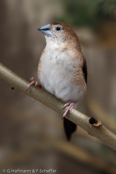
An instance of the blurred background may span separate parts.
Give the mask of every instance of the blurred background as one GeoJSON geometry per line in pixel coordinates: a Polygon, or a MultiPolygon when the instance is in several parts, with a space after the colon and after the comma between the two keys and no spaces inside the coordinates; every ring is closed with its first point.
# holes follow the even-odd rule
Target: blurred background
{"type": "MultiPolygon", "coordinates": [[[[45,41],[44,36],[36,29],[46,24],[56,21],[63,22],[69,25],[74,29],[78,36],[82,47],[83,52],[87,61],[88,69],[88,92],[84,101],[79,105],[78,110],[90,116],[93,116],[100,119],[106,127],[116,133],[116,0],[99,0],[95,1],[89,0],[16,0],[0,0],[0,19],[1,23],[0,32],[0,62],[27,80],[29,80],[33,75],[37,80],[37,66],[41,53],[45,46],[45,41]]],[[[32,102],[34,101],[31,97],[27,96],[16,89],[12,90],[12,86],[7,85],[4,81],[0,80],[0,170],[5,169],[55,169],[57,174],[71,173],[92,174],[103,174],[116,173],[116,152],[115,152],[95,138],[90,136],[83,130],[79,127],[75,134],[72,137],[71,142],[67,142],[64,132],[62,122],[58,117],[58,114],[49,108],[38,102],[32,102]]]]}

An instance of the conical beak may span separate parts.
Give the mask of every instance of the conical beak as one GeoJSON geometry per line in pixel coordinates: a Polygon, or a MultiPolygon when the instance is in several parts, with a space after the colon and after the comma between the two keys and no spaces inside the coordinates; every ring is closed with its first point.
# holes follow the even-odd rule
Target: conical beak
{"type": "Polygon", "coordinates": [[[50,25],[51,24],[46,24],[48,25],[45,25],[40,28],[38,28],[39,31],[45,35],[50,36],[51,36],[50,25]]]}

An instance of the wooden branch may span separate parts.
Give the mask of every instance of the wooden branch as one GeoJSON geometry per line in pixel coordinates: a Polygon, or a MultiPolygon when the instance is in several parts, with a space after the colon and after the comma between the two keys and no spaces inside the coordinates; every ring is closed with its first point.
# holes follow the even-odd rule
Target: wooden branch
{"type": "MultiPolygon", "coordinates": [[[[24,93],[30,96],[39,101],[47,106],[51,108],[57,112],[61,115],[60,117],[60,119],[63,113],[64,113],[65,109],[62,109],[64,104],[64,103],[52,95],[40,88],[31,87],[31,89],[26,92],[26,87],[27,89],[28,82],[26,81],[22,78],[17,75],[9,69],[4,66],[5,65],[0,64],[0,78],[7,82],[8,83],[12,86],[18,89],[24,93]]],[[[116,150],[116,135],[109,130],[104,126],[102,125],[98,127],[96,127],[90,124],[89,121],[89,117],[74,109],[72,109],[71,113],[66,116],[66,118],[77,124],[85,130],[91,135],[97,138],[110,147],[115,150],[116,150]]]]}
{"type": "Polygon", "coordinates": [[[92,113],[93,114],[99,119],[102,121],[103,121],[104,124],[113,131],[116,132],[116,122],[112,117],[112,116],[107,114],[99,104],[89,95],[88,96],[86,100],[86,103],[88,107],[92,113]]]}

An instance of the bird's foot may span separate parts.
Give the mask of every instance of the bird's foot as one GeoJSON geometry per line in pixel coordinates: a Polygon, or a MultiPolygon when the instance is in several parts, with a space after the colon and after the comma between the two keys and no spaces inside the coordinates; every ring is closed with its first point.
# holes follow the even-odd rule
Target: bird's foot
{"type": "Polygon", "coordinates": [[[31,86],[35,85],[35,87],[39,86],[41,88],[43,87],[36,81],[35,81],[34,77],[31,77],[30,80],[30,82],[26,89],[26,92],[31,86]]]}
{"type": "Polygon", "coordinates": [[[72,109],[73,109],[74,103],[67,103],[63,106],[63,108],[67,107],[66,111],[64,112],[63,116],[61,117],[64,118],[67,115],[68,112],[71,112],[72,109]],[[67,107],[68,106],[68,107],[67,107]]]}

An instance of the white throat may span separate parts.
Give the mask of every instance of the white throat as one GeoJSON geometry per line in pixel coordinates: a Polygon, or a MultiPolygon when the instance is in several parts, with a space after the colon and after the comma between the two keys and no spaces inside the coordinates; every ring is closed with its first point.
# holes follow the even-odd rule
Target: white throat
{"type": "Polygon", "coordinates": [[[55,37],[52,36],[52,37],[45,36],[46,42],[46,47],[50,47],[54,49],[55,48],[64,47],[64,42],[61,42],[63,41],[59,38],[58,40],[57,37],[53,36],[55,37]]]}

